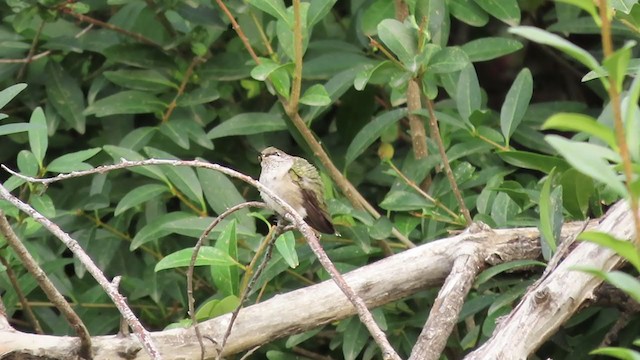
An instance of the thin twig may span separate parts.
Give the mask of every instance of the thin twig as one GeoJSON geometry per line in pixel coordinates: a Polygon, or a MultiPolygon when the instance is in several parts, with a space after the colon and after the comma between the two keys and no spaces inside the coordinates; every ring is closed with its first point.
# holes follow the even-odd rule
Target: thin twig
{"type": "Polygon", "coordinates": [[[457,184],[447,157],[445,149],[441,138],[432,100],[427,99],[427,106],[430,117],[429,121],[431,130],[431,136],[436,142],[441,157],[441,161],[450,184],[453,193],[459,205],[461,211],[467,223],[467,227],[471,225],[473,221],[471,217],[468,209],[465,204],[460,190],[457,184]]]}
{"type": "Polygon", "coordinates": [[[23,77],[26,70],[28,64],[31,62],[36,50],[38,42],[44,26],[46,21],[42,20],[35,35],[32,41],[29,51],[25,60],[27,60],[21,67],[15,79],[19,82],[23,77]]]}
{"type": "Polygon", "coordinates": [[[391,160],[387,161],[387,163],[394,171],[405,183],[416,191],[425,198],[444,211],[451,216],[454,221],[458,220],[459,216],[441,202],[430,195],[423,190],[414,182],[403,174],[401,170],[395,166],[391,160]]]}
{"type": "Polygon", "coordinates": [[[104,22],[100,20],[87,16],[73,12],[70,8],[62,8],[63,12],[70,15],[80,21],[85,22],[108,29],[130,37],[134,39],[143,43],[157,47],[161,49],[163,48],[162,45],[146,37],[139,33],[133,32],[127,30],[109,23],[104,22]]]}
{"type": "Polygon", "coordinates": [[[234,30],[239,37],[245,48],[249,53],[252,58],[256,63],[256,64],[260,64],[261,62],[259,58],[253,49],[249,41],[249,40],[236,20],[222,0],[216,0],[216,2],[223,11],[231,23],[234,30]]]}
{"type": "MultiPolygon", "coordinates": [[[[5,270],[11,284],[15,291],[24,312],[25,311],[28,319],[36,333],[41,334],[45,334],[29,303],[27,299],[19,285],[15,273],[5,258],[0,254],[0,263],[6,268],[5,270]]],[[[4,214],[0,211],[0,216],[4,217],[4,214]]]]}
{"type": "MultiPolygon", "coordinates": [[[[322,248],[315,232],[296,211],[293,207],[276,195],[273,191],[249,176],[217,164],[213,164],[198,160],[180,160],[148,159],[139,161],[133,161],[123,160],[117,164],[100,166],[93,169],[63,174],[47,179],[40,179],[16,173],[4,165],[0,166],[21,179],[31,182],[47,184],[65,179],[132,167],[150,165],[164,165],[198,167],[217,171],[245,182],[254,187],[271,198],[279,206],[286,211],[285,219],[291,222],[302,234],[323,267],[329,274],[336,284],[354,306],[358,313],[359,317],[381,349],[384,356],[390,359],[401,359],[390,344],[384,333],[377,324],[365,303],[346,282],[322,248]]],[[[28,213],[39,221],[46,220],[49,230],[57,226],[25,204],[28,208],[28,213]]],[[[0,196],[4,197],[11,196],[5,188],[0,186],[0,196]]],[[[113,291],[107,282],[103,288],[113,291]]],[[[66,234],[62,233],[70,240],[76,242],[66,234]]],[[[144,335],[149,335],[143,327],[144,335]]],[[[83,256],[88,258],[83,251],[83,256]]],[[[99,276],[105,277],[100,272],[99,276]]],[[[128,306],[126,310],[130,312],[128,306]]]]}
{"type": "Polygon", "coordinates": [[[193,58],[183,77],[182,81],[177,92],[175,96],[171,102],[168,106],[162,118],[163,123],[167,122],[175,109],[177,105],[177,101],[184,92],[189,81],[193,73],[195,66],[203,62],[204,58],[199,56],[193,58]]]}
{"type": "MultiPolygon", "coordinates": [[[[83,358],[88,359],[92,358],[91,340],[91,336],[83,322],[67,302],[62,294],[56,288],[13,230],[3,211],[0,209],[0,231],[9,245],[14,251],[24,266],[34,278],[47,297],[65,317],[80,339],[80,344],[79,355],[83,358]]],[[[7,190],[0,184],[0,192],[4,192],[7,190]]],[[[3,194],[3,197],[15,204],[14,202],[3,194]]]]}
{"type": "Polygon", "coordinates": [[[195,265],[199,251],[205,240],[213,229],[224,219],[236,211],[237,211],[246,207],[265,207],[266,205],[261,202],[246,202],[244,203],[238,204],[228,209],[213,220],[203,232],[194,247],[187,272],[187,291],[189,312],[195,332],[201,348],[201,359],[204,359],[205,353],[205,349],[201,334],[197,325],[198,325],[195,309],[195,300],[193,296],[193,276],[195,265]]]}
{"type": "MultiPolygon", "coordinates": [[[[67,246],[86,268],[90,274],[94,277],[114,302],[120,312],[127,320],[129,324],[149,355],[153,359],[162,359],[149,333],[135,316],[122,297],[119,293],[117,289],[113,287],[106,277],[82,248],[76,240],[72,238],[57,225],[34,209],[30,206],[11,194],[1,183],[0,186],[0,198],[7,200],[16,207],[42,225],[67,246]]],[[[18,178],[23,175],[17,174],[18,178]]]]}
{"type": "MultiPolygon", "coordinates": [[[[262,261],[259,266],[253,274],[247,285],[243,290],[239,299],[239,304],[233,312],[230,320],[222,340],[219,353],[216,360],[220,359],[232,330],[235,321],[248,295],[267,264],[272,255],[272,253],[275,243],[274,239],[282,232],[283,228],[280,221],[271,235],[265,240],[266,244],[266,251],[262,261]]],[[[255,258],[259,257],[257,252],[255,258]]]]}
{"type": "Polygon", "coordinates": [[[0,64],[17,64],[28,63],[33,62],[39,59],[47,56],[51,54],[51,49],[30,57],[19,59],[0,59],[0,64]]]}
{"type": "MultiPolygon", "coordinates": [[[[616,141],[620,151],[625,179],[625,185],[629,198],[635,226],[635,235],[634,244],[640,247],[640,207],[639,200],[631,186],[634,180],[634,174],[628,146],[626,139],[624,125],[622,119],[621,105],[620,96],[614,76],[610,74],[608,77],[609,83],[608,90],[612,109],[614,117],[614,125],[616,141]]],[[[606,60],[614,54],[610,20],[607,15],[608,9],[606,0],[599,0],[598,4],[601,21],[601,36],[604,56],[606,60]]]]}

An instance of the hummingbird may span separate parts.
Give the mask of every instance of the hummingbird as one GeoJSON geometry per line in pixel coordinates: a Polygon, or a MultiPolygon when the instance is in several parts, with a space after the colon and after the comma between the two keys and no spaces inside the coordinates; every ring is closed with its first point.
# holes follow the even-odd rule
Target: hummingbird
{"type": "MultiPolygon", "coordinates": [[[[310,226],[321,233],[334,234],[335,230],[331,221],[323,195],[323,185],[317,169],[305,159],[289,155],[281,150],[274,147],[268,147],[262,151],[258,158],[262,169],[259,181],[291,206],[307,221],[310,226]]],[[[266,194],[261,192],[261,196],[268,206],[281,216],[287,213],[266,194]]]]}

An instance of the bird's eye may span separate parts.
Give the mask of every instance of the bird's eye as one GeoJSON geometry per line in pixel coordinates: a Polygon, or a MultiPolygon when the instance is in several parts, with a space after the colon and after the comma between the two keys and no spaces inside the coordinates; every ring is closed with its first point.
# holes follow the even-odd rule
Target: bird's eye
{"type": "Polygon", "coordinates": [[[275,155],[280,156],[281,156],[281,153],[279,152],[275,152],[275,155]]]}

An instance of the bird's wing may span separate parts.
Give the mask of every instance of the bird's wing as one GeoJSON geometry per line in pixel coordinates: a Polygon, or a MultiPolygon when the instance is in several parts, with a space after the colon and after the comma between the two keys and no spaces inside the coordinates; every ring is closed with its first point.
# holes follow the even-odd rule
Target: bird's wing
{"type": "Polygon", "coordinates": [[[298,183],[304,200],[303,205],[307,213],[307,221],[312,227],[324,233],[331,234],[336,233],[331,220],[324,199],[318,197],[313,191],[308,189],[312,186],[315,188],[322,188],[323,186],[320,176],[316,168],[303,158],[294,158],[294,166],[290,169],[289,174],[294,182],[298,183]],[[306,186],[303,185],[306,181],[306,186]]]}

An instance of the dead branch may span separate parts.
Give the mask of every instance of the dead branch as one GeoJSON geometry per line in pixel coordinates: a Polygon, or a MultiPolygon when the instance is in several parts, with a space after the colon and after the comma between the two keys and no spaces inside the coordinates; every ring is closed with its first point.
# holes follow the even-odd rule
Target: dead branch
{"type": "MultiPolygon", "coordinates": [[[[578,266],[589,266],[605,271],[609,271],[620,265],[622,261],[613,251],[585,241],[574,248],[549,276],[531,288],[512,312],[499,324],[491,338],[477,350],[468,355],[465,359],[470,360],[493,359],[526,359],[568,319],[579,310],[584,302],[593,298],[595,289],[601,284],[602,280],[587,273],[573,269],[578,266]]],[[[634,232],[633,214],[625,202],[620,201],[611,208],[594,230],[605,232],[619,239],[631,240],[634,232]]]]}
{"type": "MultiPolygon", "coordinates": [[[[403,252],[345,274],[344,278],[351,288],[362,297],[369,307],[379,306],[408,296],[426,288],[439,286],[451,271],[455,259],[464,254],[479,254],[480,258],[492,264],[521,259],[534,259],[540,257],[539,232],[534,228],[520,228],[470,234],[465,233],[432,242],[403,252]]],[[[355,314],[355,309],[333,281],[329,280],[322,283],[280,295],[258,304],[244,308],[239,314],[223,355],[231,355],[280,338],[305,331],[355,314]]],[[[77,345],[75,338],[37,335],[16,332],[0,332],[0,357],[8,352],[20,350],[33,354],[45,353],[63,359],[67,351],[77,345]]],[[[152,338],[162,354],[179,354],[186,359],[200,359],[201,351],[193,328],[169,330],[151,333],[152,338]]],[[[140,345],[133,337],[98,336],[93,338],[95,359],[114,359],[117,353],[128,354],[134,359],[149,359],[148,354],[140,351],[140,345]]],[[[215,339],[221,339],[228,326],[232,314],[228,314],[203,322],[199,326],[203,334],[215,339]]],[[[574,233],[581,224],[566,224],[563,229],[563,237],[574,233]]],[[[209,345],[206,357],[215,357],[214,347],[209,345]]]]}

